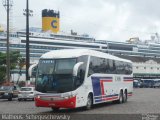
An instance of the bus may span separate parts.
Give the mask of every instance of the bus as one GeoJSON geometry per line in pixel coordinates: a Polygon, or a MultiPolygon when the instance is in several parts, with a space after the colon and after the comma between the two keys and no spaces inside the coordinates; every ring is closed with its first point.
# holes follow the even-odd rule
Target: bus
{"type": "Polygon", "coordinates": [[[87,49],[65,49],[61,50],[57,50],[51,51],[42,55],[39,60],[38,64],[31,66],[29,71],[31,76],[35,71],[32,71],[32,68],[37,67],[36,72],[35,89],[36,90],[35,95],[35,105],[38,107],[49,107],[55,111],[61,108],[71,108],[84,107],[87,109],[91,109],[93,105],[106,102],[114,101],[118,103],[123,103],[127,102],[128,96],[132,96],[133,86],[132,66],[132,62],[128,60],[124,59],[105,53],[98,51],[87,49]]]}

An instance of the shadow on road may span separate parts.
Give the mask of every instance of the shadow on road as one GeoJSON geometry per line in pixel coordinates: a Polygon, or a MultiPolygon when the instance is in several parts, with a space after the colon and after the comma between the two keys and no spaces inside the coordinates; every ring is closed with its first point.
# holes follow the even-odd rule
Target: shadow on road
{"type": "Polygon", "coordinates": [[[66,114],[75,113],[81,112],[82,114],[84,111],[84,115],[86,111],[91,111],[97,109],[104,109],[102,108],[116,105],[115,103],[111,102],[108,103],[103,103],[95,105],[94,105],[92,109],[88,110],[85,109],[85,107],[82,107],[74,109],[61,109],[58,111],[52,111],[52,109],[49,111],[38,113],[39,114],[45,114],[58,113],[60,114],[65,113],[65,114],[68,113],[66,114]]]}

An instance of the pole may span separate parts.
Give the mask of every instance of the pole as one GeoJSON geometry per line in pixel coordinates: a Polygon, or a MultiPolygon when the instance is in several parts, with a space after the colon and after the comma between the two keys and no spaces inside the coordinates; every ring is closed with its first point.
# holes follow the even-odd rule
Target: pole
{"type": "Polygon", "coordinates": [[[6,69],[7,73],[7,81],[10,82],[10,57],[9,44],[9,8],[10,10],[9,6],[10,2],[9,4],[9,0],[7,0],[7,57],[6,61],[7,67],[6,69]]]}
{"type": "Polygon", "coordinates": [[[29,5],[29,0],[26,0],[26,80],[29,80],[30,79],[28,70],[29,70],[30,63],[30,59],[29,52],[30,54],[29,47],[29,7],[28,3],[29,5]]]}

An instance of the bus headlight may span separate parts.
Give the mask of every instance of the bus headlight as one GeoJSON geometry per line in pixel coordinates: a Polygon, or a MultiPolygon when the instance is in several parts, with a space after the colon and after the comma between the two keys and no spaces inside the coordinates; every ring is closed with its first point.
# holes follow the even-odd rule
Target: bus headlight
{"type": "Polygon", "coordinates": [[[67,97],[64,97],[64,99],[69,99],[68,95],[67,97]]]}
{"type": "Polygon", "coordinates": [[[40,99],[40,96],[38,95],[36,95],[36,98],[40,99]]]}
{"type": "Polygon", "coordinates": [[[72,94],[71,95],[65,96],[62,97],[65,99],[69,99],[75,97],[77,95],[72,94]]]}

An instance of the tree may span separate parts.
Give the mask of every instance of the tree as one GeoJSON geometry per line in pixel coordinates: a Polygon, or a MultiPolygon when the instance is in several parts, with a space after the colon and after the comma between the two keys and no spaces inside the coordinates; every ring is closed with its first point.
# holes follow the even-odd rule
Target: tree
{"type": "Polygon", "coordinates": [[[18,85],[19,81],[19,80],[22,73],[21,71],[23,67],[26,63],[26,62],[25,58],[19,57],[18,61],[19,73],[18,79],[17,82],[18,85]]]}
{"type": "Polygon", "coordinates": [[[6,54],[5,53],[1,53],[0,51],[0,83],[1,83],[5,80],[6,72],[6,54]]]}
{"type": "MultiPolygon", "coordinates": [[[[0,83],[4,82],[6,78],[6,66],[7,68],[6,61],[6,53],[4,53],[0,52],[0,83]]],[[[10,65],[10,70],[14,69],[18,66],[20,65],[18,63],[20,62],[18,62],[21,58],[22,60],[22,58],[19,51],[11,51],[10,54],[10,61],[11,65],[10,63],[11,67],[10,65]]]]}
{"type": "Polygon", "coordinates": [[[6,67],[1,65],[0,66],[0,84],[4,82],[6,74],[6,67]]]}

